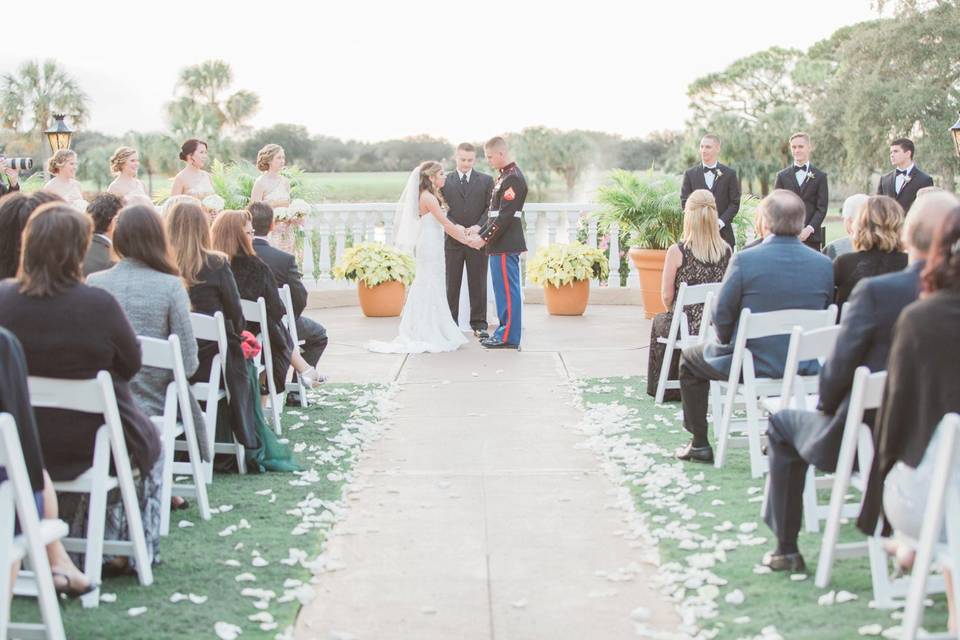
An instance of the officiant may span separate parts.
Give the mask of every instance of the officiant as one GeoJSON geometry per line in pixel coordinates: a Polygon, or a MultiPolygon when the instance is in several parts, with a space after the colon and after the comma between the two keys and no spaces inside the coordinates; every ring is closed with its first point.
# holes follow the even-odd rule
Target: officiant
{"type": "MultiPolygon", "coordinates": [[[[445,242],[446,283],[448,304],[454,321],[459,324],[459,306],[464,266],[466,266],[470,305],[470,325],[476,337],[487,338],[487,258],[482,249],[473,249],[447,235],[445,242]]],[[[457,169],[448,174],[441,192],[449,208],[447,215],[450,220],[466,228],[485,224],[494,181],[491,176],[474,170],[476,151],[474,145],[464,142],[457,147],[455,155],[457,169]]]]}

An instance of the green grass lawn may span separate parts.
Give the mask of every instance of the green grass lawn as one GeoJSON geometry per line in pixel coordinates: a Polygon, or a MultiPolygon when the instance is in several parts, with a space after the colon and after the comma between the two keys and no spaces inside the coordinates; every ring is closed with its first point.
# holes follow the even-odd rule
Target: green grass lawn
{"type": "MultiPolygon", "coordinates": [[[[672,460],[672,451],[688,441],[679,413],[679,402],[658,407],[646,393],[644,377],[590,379],[580,384],[591,442],[607,459],[617,462],[632,493],[636,510],[659,545],[662,577],[678,576],[724,541],[738,542],[737,548],[726,551],[726,561],[719,561],[700,576],[707,579],[711,573],[721,580],[715,609],[708,605],[701,611],[716,616],[700,618],[701,629],[717,631],[717,638],[753,638],[771,624],[786,639],[834,640],[857,638],[860,626],[879,623],[885,629],[897,624],[890,612],[868,608],[872,595],[867,557],[837,561],[830,589],[848,591],[859,596],[856,601],[820,607],[816,600],[829,590],[819,590],[813,583],[821,535],[802,533],[798,544],[808,564],[809,577],[798,582],[783,574],[754,574],[765,552],[774,547],[774,538],[760,517],[761,480],[750,479],[747,449],[731,449],[723,469],[672,460]],[[746,598],[739,606],[725,602],[725,596],[738,588],[746,598]],[[716,531],[726,520],[734,525],[730,531],[716,531]]],[[[925,627],[934,631],[946,628],[946,607],[943,595],[935,597],[935,606],[926,610],[925,627]]],[[[683,577],[664,590],[683,600],[697,594],[696,582],[684,588],[683,577]]],[[[842,530],[841,540],[863,539],[851,524],[842,530]]]]}
{"type": "MultiPolygon", "coordinates": [[[[216,622],[229,622],[242,628],[242,638],[272,638],[292,624],[301,602],[293,595],[300,583],[307,585],[312,573],[299,562],[291,565],[281,563],[300,551],[308,561],[316,558],[337,512],[342,508],[339,500],[362,441],[368,437],[379,414],[378,398],[382,398],[385,387],[374,385],[327,385],[311,396],[316,402],[306,410],[288,410],[284,415],[284,437],[288,438],[302,467],[315,473],[305,476],[274,473],[241,476],[218,473],[209,489],[211,506],[233,505],[230,511],[212,515],[211,521],[202,521],[194,503],[189,510],[172,512],[170,535],[161,542],[161,565],[154,569],[154,585],[141,588],[134,578],[114,578],[103,582],[102,593],[117,594],[115,603],[102,603],[97,609],[83,609],[78,601],[66,602],[62,609],[65,630],[70,639],[118,638],[151,640],[213,637],[216,622]],[[241,591],[247,588],[270,590],[276,595],[262,611],[254,605],[260,598],[242,596],[241,591]],[[276,629],[265,630],[247,617],[267,612],[276,620],[276,629]],[[169,600],[175,592],[209,597],[202,606],[186,601],[174,603],[169,600]],[[303,536],[291,533],[306,516],[316,524],[303,536]],[[239,525],[243,519],[250,525],[229,535],[220,534],[232,525],[239,525]],[[256,582],[238,582],[235,578],[242,573],[254,574],[256,582]],[[311,506],[316,512],[296,516],[289,511],[311,506]],[[129,608],[147,607],[144,614],[131,618],[129,608]],[[269,563],[261,568],[252,564],[257,555],[269,563]],[[193,527],[179,528],[179,521],[193,522],[193,527]],[[292,486],[300,479],[308,486],[292,486]]],[[[15,598],[13,620],[40,619],[34,599],[15,598]]]]}

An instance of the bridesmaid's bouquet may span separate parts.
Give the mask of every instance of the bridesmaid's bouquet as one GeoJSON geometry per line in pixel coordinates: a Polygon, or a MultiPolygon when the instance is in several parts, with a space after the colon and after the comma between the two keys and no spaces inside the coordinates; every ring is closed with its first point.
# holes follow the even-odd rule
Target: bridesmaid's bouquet
{"type": "Polygon", "coordinates": [[[299,223],[309,214],[311,209],[309,204],[305,200],[297,198],[293,200],[288,207],[280,207],[274,208],[274,217],[277,222],[290,223],[299,223]]]}

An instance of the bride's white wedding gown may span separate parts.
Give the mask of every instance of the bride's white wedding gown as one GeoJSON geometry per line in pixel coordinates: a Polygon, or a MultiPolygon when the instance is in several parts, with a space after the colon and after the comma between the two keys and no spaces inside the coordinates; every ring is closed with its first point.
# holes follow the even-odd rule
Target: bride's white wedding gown
{"type": "Polygon", "coordinates": [[[468,339],[452,319],[446,295],[444,241],[444,229],[438,220],[428,212],[421,217],[415,253],[416,266],[415,279],[409,290],[401,318],[398,336],[392,342],[372,341],[367,344],[368,350],[383,353],[415,353],[452,351],[467,343],[468,339]]]}

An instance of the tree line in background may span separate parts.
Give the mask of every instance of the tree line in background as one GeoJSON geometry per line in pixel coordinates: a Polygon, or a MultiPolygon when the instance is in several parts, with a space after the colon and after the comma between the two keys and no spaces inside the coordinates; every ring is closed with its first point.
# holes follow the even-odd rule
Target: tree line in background
{"type": "MultiPolygon", "coordinates": [[[[723,161],[737,168],[747,190],[766,195],[776,172],[790,162],[788,135],[801,129],[811,133],[816,148],[813,162],[831,174],[835,192],[873,190],[875,174],[887,168],[887,143],[895,137],[908,136],[916,141],[918,163],[947,187],[955,185],[957,166],[946,131],[954,120],[960,96],[960,0],[875,0],[874,8],[894,15],[845,27],[805,51],[775,47],[741,58],[722,70],[697,79],[688,88],[691,116],[684,130],[655,132],[644,138],[627,138],[604,132],[530,127],[508,135],[537,196],[542,195],[553,180],[559,179],[572,199],[588,172],[613,169],[680,171],[698,161],[698,138],[709,130],[723,137],[723,161]]],[[[110,136],[81,128],[89,114],[88,99],[79,86],[55,61],[29,62],[0,81],[0,140],[8,154],[42,155],[45,143],[42,133],[53,113],[64,112],[78,130],[73,145],[81,161],[79,176],[103,188],[110,180],[108,157],[120,143],[139,148],[144,178],[175,173],[181,167],[177,158],[179,141],[194,136],[210,141],[212,156],[221,160],[250,159],[269,141],[283,145],[289,163],[311,172],[404,171],[426,158],[451,159],[456,142],[425,135],[375,142],[365,142],[312,134],[301,124],[278,124],[254,131],[249,124],[261,101],[254,92],[233,89],[233,72],[228,64],[214,59],[182,70],[166,112],[169,131],[110,136]]]]}

